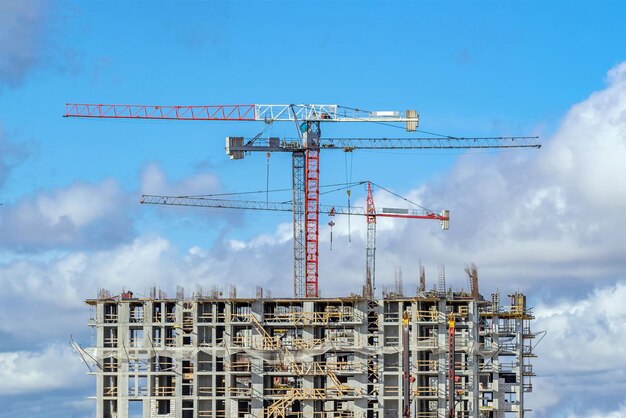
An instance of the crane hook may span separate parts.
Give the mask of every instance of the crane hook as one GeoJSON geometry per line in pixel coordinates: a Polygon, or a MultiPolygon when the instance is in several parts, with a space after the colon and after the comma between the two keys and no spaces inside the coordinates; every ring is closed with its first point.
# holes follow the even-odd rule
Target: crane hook
{"type": "Polygon", "coordinates": [[[330,251],[332,251],[332,247],[333,237],[332,233],[335,222],[333,221],[335,214],[335,209],[336,208],[332,207],[329,213],[329,215],[331,218],[331,220],[328,223],[328,224],[330,228],[330,251]]]}

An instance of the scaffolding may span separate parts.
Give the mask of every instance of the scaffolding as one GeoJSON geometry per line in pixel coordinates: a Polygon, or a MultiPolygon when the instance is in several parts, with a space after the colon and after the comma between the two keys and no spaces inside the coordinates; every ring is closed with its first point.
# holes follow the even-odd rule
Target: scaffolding
{"type": "Polygon", "coordinates": [[[532,390],[533,333],[530,324],[534,318],[523,293],[511,294],[509,306],[500,306],[500,294],[493,294],[488,301],[478,294],[475,281],[470,293],[447,290],[441,285],[434,291],[426,291],[421,283],[415,296],[401,296],[396,291],[378,299],[359,296],[325,299],[224,298],[218,293],[185,297],[181,289],[173,299],[154,291],[148,298],[135,298],[130,291],[115,297],[102,290],[96,299],[86,300],[95,313],[89,323],[95,332],[94,347],[76,348],[91,367],[96,378],[96,418],[126,418],[139,409],[143,418],[263,418],[394,418],[406,414],[404,398],[409,397],[410,416],[418,418],[445,418],[451,406],[455,417],[495,418],[524,416],[524,394],[532,390]],[[403,353],[407,353],[411,379],[404,376],[403,353]],[[403,316],[408,321],[409,337],[403,338],[403,316]]]}

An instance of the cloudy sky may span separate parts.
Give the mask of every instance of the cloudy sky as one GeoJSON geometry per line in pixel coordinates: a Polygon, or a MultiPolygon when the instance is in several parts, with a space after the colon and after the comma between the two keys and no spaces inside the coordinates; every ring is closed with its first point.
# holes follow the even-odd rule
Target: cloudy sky
{"type": "MultiPolygon", "coordinates": [[[[463,269],[471,261],[478,266],[482,293],[525,291],[537,318],[533,329],[548,332],[537,348],[535,389],[526,402],[535,417],[626,417],[626,185],[626,45],[625,6],[616,1],[405,2],[149,2],[0,1],[0,285],[0,417],[93,417],[95,384],[67,345],[71,335],[84,346],[93,341],[86,324],[90,313],[83,301],[105,287],[115,295],[125,288],[144,296],[153,285],[172,295],[179,284],[188,291],[237,284],[239,295],[253,295],[257,285],[288,297],[293,286],[290,214],[224,212],[187,208],[143,207],[138,202],[142,193],[192,195],[285,189],[291,185],[288,155],[254,155],[231,162],[223,152],[224,136],[255,136],[264,126],[252,123],[156,122],[62,119],[66,102],[183,105],[254,103],[324,103],[379,110],[418,109],[423,131],[458,136],[540,135],[542,150],[499,152],[326,152],[321,159],[323,185],[370,180],[428,208],[452,210],[451,229],[443,232],[435,221],[384,221],[378,227],[377,278],[380,287],[393,284],[395,271],[401,269],[407,294],[415,291],[419,264],[425,265],[429,287],[436,281],[438,266],[445,265],[448,285],[468,288],[463,269]]],[[[358,290],[363,280],[365,227],[363,219],[335,218],[332,252],[327,217],[320,217],[320,286],[323,296],[345,295],[358,290]]],[[[324,136],[400,136],[402,131],[388,126],[327,126],[324,136]]],[[[376,204],[402,207],[407,203],[376,188],[376,204]]],[[[347,204],[346,192],[324,194],[323,204],[347,204]]],[[[269,134],[293,137],[293,126],[276,124],[269,134]]],[[[364,205],[364,191],[362,186],[352,189],[352,205],[364,205]]]]}

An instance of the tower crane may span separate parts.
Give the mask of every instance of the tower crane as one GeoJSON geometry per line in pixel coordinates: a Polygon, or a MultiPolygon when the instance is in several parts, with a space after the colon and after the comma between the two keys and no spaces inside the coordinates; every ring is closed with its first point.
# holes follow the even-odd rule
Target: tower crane
{"type": "MultiPolygon", "coordinates": [[[[375,262],[376,240],[376,217],[415,219],[427,219],[440,221],[442,229],[447,230],[449,226],[449,210],[444,210],[439,213],[423,209],[414,209],[382,207],[379,211],[376,210],[370,181],[357,183],[355,185],[367,183],[367,190],[366,207],[320,205],[318,209],[319,214],[336,215],[353,215],[366,217],[367,222],[365,292],[367,296],[371,297],[375,288],[375,262]]],[[[292,212],[292,204],[288,202],[272,202],[218,199],[207,197],[149,195],[143,194],[141,204],[147,204],[212,208],[239,209],[292,212]]]]}
{"type": "Polygon", "coordinates": [[[282,105],[260,104],[192,106],[128,105],[116,104],[66,104],[65,117],[128,119],[221,121],[259,121],[269,125],[275,122],[294,122],[298,138],[283,140],[276,138],[261,138],[261,134],[247,140],[242,137],[226,137],[226,152],[233,159],[243,159],[246,153],[257,151],[268,152],[288,152],[292,153],[293,195],[292,206],[294,226],[294,288],[296,297],[318,297],[318,273],[319,197],[320,151],[324,149],[337,149],[347,151],[358,149],[440,149],[540,147],[535,137],[491,137],[469,138],[463,137],[419,138],[321,138],[321,123],[359,122],[382,123],[404,123],[407,132],[416,132],[419,122],[419,115],[415,110],[399,111],[368,111],[336,105],[320,104],[288,104],[282,105]]]}

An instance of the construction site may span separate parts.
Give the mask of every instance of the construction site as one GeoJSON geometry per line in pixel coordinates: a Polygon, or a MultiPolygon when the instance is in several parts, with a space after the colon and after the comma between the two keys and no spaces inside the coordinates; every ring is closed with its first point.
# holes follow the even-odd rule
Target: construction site
{"type": "Polygon", "coordinates": [[[260,105],[174,106],[67,104],[65,117],[263,122],[266,126],[253,138],[226,137],[226,155],[237,161],[254,152],[290,154],[292,158],[292,198],[287,202],[228,200],[221,195],[185,196],[143,195],[142,204],[291,212],[293,216],[293,297],[272,297],[260,288],[255,298],[238,298],[236,292],[198,291],[186,298],[182,287],[172,299],[154,287],[148,296],[137,297],[128,290],[115,295],[101,288],[97,298],[86,301],[92,311],[89,323],[95,334],[90,348],[74,347],[96,377],[96,418],[253,418],[455,418],[519,418],[525,416],[524,394],[532,391],[533,315],[523,293],[481,295],[478,290],[478,273],[474,264],[465,268],[469,290],[447,288],[443,266],[434,285],[428,291],[423,268],[414,292],[405,293],[401,280],[378,293],[376,285],[376,225],[379,218],[436,220],[445,231],[449,228],[450,211],[434,211],[403,198],[409,207],[376,207],[371,182],[357,182],[368,187],[364,207],[351,205],[349,190],[347,206],[320,204],[320,151],[333,150],[351,153],[357,150],[540,148],[535,137],[474,137],[324,138],[322,124],[367,122],[385,125],[400,123],[407,132],[416,132],[420,118],[416,111],[368,111],[334,105],[260,105]],[[347,297],[319,297],[319,215],[328,214],[331,240],[334,215],[362,216],[366,223],[365,271],[362,290],[347,297]],[[296,125],[297,138],[262,137],[275,122],[289,122],[296,125]]]}
{"type": "Polygon", "coordinates": [[[380,299],[361,297],[300,299],[290,298],[234,298],[197,294],[185,299],[181,290],[175,299],[155,292],[148,298],[136,298],[129,292],[113,297],[106,291],[86,302],[91,308],[90,326],[95,330],[95,346],[89,351],[100,367],[95,367],[97,418],[134,416],[183,418],[314,417],[376,418],[391,417],[524,417],[524,394],[532,390],[533,334],[530,327],[532,313],[522,293],[511,294],[501,303],[498,292],[485,299],[474,289],[469,293],[447,289],[441,281],[438,288],[426,292],[423,285],[413,297],[389,291],[380,299]]]}

